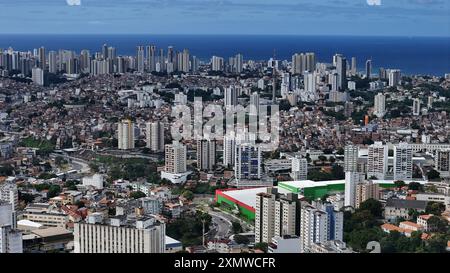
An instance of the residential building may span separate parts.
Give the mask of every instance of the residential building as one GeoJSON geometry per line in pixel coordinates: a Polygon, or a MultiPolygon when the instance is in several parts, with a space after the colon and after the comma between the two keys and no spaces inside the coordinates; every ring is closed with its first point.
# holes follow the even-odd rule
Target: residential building
{"type": "Polygon", "coordinates": [[[369,199],[372,199],[379,200],[380,192],[380,188],[379,184],[373,183],[374,182],[370,180],[368,181],[363,181],[356,184],[355,203],[355,208],[359,208],[360,204],[365,201],[369,199]]]}
{"type": "Polygon", "coordinates": [[[292,171],[290,175],[293,180],[305,180],[307,179],[308,171],[308,162],[306,158],[294,157],[292,158],[291,159],[291,167],[292,171]]]}
{"type": "Polygon", "coordinates": [[[13,208],[11,203],[3,202],[5,201],[0,201],[0,253],[23,253],[22,238],[22,233],[14,227],[16,226],[13,208]]]}
{"type": "Polygon", "coordinates": [[[75,223],[74,228],[74,252],[77,253],[165,253],[165,224],[158,221],[153,217],[145,216],[132,219],[125,216],[112,217],[105,223],[95,221],[88,223],[75,223]]]}
{"type": "Polygon", "coordinates": [[[262,159],[261,154],[261,150],[260,146],[246,143],[236,145],[235,160],[235,179],[239,181],[240,180],[255,180],[260,179],[262,174],[261,161],[262,159]]]}
{"type": "Polygon", "coordinates": [[[146,124],[146,147],[150,149],[153,152],[163,152],[164,150],[164,124],[158,121],[154,122],[151,122],[146,124]]]}
{"type": "Polygon", "coordinates": [[[384,179],[387,172],[388,164],[388,148],[381,142],[376,142],[368,147],[368,152],[367,175],[370,180],[372,176],[378,179],[384,179]]]}
{"type": "Polygon", "coordinates": [[[200,170],[210,171],[214,170],[214,168],[216,164],[216,141],[214,140],[209,140],[203,139],[197,141],[197,168],[200,170]]]}
{"type": "Polygon", "coordinates": [[[413,164],[412,161],[412,148],[406,143],[402,142],[394,147],[394,180],[408,180],[412,179],[413,164]]]}
{"type": "Polygon", "coordinates": [[[440,173],[440,177],[445,178],[446,178],[450,177],[450,149],[439,149],[441,150],[436,150],[435,157],[435,170],[439,172],[440,173]]]}
{"type": "Polygon", "coordinates": [[[410,200],[399,199],[389,198],[386,204],[384,214],[385,212],[384,219],[390,222],[395,222],[398,218],[402,218],[407,220],[411,219],[410,210],[415,210],[419,212],[424,212],[426,208],[427,203],[426,201],[410,200]]]}
{"type": "Polygon", "coordinates": [[[118,149],[124,150],[133,149],[135,148],[135,140],[134,127],[134,123],[130,120],[122,120],[122,122],[118,123],[118,149]]]}

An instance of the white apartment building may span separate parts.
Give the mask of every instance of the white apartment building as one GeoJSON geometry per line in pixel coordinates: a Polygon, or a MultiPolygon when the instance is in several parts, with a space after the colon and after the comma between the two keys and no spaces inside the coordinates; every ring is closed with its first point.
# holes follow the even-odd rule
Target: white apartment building
{"type": "Polygon", "coordinates": [[[413,164],[412,161],[412,148],[406,143],[400,143],[394,147],[394,180],[408,180],[412,179],[413,164]]]}
{"type": "Polygon", "coordinates": [[[345,172],[345,183],[344,196],[345,194],[344,202],[344,206],[349,207],[353,207],[353,209],[356,205],[356,197],[355,199],[356,192],[356,186],[361,180],[363,175],[359,173],[355,172],[345,172]]]}
{"type": "Polygon", "coordinates": [[[385,114],[386,113],[385,106],[385,102],[386,98],[384,94],[383,93],[379,93],[375,96],[374,107],[374,113],[377,117],[382,118],[385,114]]]}
{"type": "Polygon", "coordinates": [[[435,169],[440,173],[440,177],[442,178],[446,178],[450,177],[450,149],[442,149],[436,151],[435,160],[435,169]]]}
{"type": "Polygon", "coordinates": [[[167,173],[176,174],[185,173],[187,169],[186,166],[186,146],[176,141],[172,141],[174,143],[165,145],[165,170],[167,173]]]}
{"type": "Polygon", "coordinates": [[[379,179],[384,179],[387,172],[388,166],[388,147],[381,142],[376,142],[368,147],[368,152],[367,175],[369,179],[373,176],[379,179]]]}
{"type": "Polygon", "coordinates": [[[328,232],[328,224],[327,226],[328,218],[326,211],[319,210],[314,207],[310,205],[308,205],[301,208],[301,216],[300,235],[302,246],[303,252],[309,252],[313,243],[323,242],[327,242],[328,232]]]}
{"type": "Polygon", "coordinates": [[[145,217],[139,218],[133,221],[122,219],[124,217],[111,218],[109,224],[94,223],[96,224],[86,223],[75,223],[74,228],[74,252],[77,253],[165,253],[165,224],[158,222],[154,217],[145,217]]]}
{"type": "Polygon", "coordinates": [[[164,150],[164,124],[158,121],[154,122],[150,122],[146,124],[146,147],[150,149],[153,152],[163,152],[164,150]]]}
{"type": "Polygon", "coordinates": [[[0,201],[0,253],[23,253],[22,233],[13,227],[16,226],[13,208],[12,209],[12,204],[2,201],[0,201]]]}
{"type": "Polygon", "coordinates": [[[307,179],[308,171],[308,162],[306,158],[294,157],[291,160],[291,166],[292,170],[291,174],[291,178],[295,180],[305,180],[307,179]]]}
{"type": "Polygon", "coordinates": [[[390,69],[388,72],[389,83],[389,87],[393,87],[399,85],[401,81],[401,71],[398,69],[390,69]]]}
{"type": "Polygon", "coordinates": [[[12,210],[15,211],[18,209],[18,203],[19,205],[18,196],[18,191],[17,186],[15,183],[9,182],[5,182],[0,184],[0,201],[3,201],[11,204],[12,206],[12,210]]]}
{"type": "Polygon", "coordinates": [[[357,172],[358,168],[358,156],[359,150],[358,146],[352,145],[346,145],[344,149],[344,172],[357,172]]]}
{"type": "Polygon", "coordinates": [[[266,242],[266,243],[270,242],[275,235],[275,223],[274,219],[275,209],[275,196],[270,193],[261,193],[256,195],[255,220],[255,243],[266,242]]]}
{"type": "Polygon", "coordinates": [[[133,149],[135,148],[135,143],[134,124],[131,120],[122,120],[118,125],[118,149],[124,150],[133,149]]]}
{"type": "Polygon", "coordinates": [[[44,70],[40,68],[36,67],[33,67],[35,68],[32,68],[32,80],[35,84],[43,86],[44,84],[44,70]]]}

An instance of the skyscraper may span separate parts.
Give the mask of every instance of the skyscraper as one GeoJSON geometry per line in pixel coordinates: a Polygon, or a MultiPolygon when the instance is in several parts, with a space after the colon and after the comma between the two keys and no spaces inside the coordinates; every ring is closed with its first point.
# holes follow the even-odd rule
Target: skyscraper
{"type": "Polygon", "coordinates": [[[358,168],[358,156],[359,150],[358,146],[352,145],[346,145],[344,149],[344,172],[357,172],[358,168]]]}
{"type": "Polygon", "coordinates": [[[236,145],[235,164],[235,178],[237,181],[242,180],[249,180],[260,179],[262,174],[261,163],[261,151],[260,146],[245,143],[236,145]]]}
{"type": "Polygon", "coordinates": [[[32,80],[35,84],[43,86],[44,84],[44,70],[40,68],[36,67],[35,66],[32,70],[32,80]]]}
{"type": "Polygon", "coordinates": [[[46,54],[45,49],[44,47],[40,47],[38,53],[38,67],[42,69],[42,70],[46,70],[46,54]]]}
{"type": "Polygon", "coordinates": [[[346,78],[347,77],[346,73],[347,65],[346,58],[341,55],[342,54],[337,54],[336,57],[336,69],[338,76],[337,81],[338,89],[340,90],[344,90],[347,85],[346,78]]]}
{"type": "Polygon", "coordinates": [[[108,48],[107,44],[103,44],[102,49],[102,59],[106,60],[108,57],[108,48]]]}
{"type": "Polygon", "coordinates": [[[392,87],[394,87],[398,85],[401,81],[401,71],[397,69],[390,69],[388,73],[389,82],[389,86],[392,87]]]}
{"type": "Polygon", "coordinates": [[[212,56],[211,61],[211,65],[212,71],[223,71],[224,69],[224,59],[220,57],[216,56],[212,56]]]}
{"type": "Polygon", "coordinates": [[[379,93],[375,96],[374,107],[374,113],[377,117],[382,118],[385,114],[385,96],[383,93],[379,93]]]}
{"type": "Polygon", "coordinates": [[[88,73],[90,70],[90,63],[91,59],[90,52],[87,50],[82,50],[80,54],[80,69],[82,73],[88,73]]]}
{"type": "Polygon", "coordinates": [[[305,91],[311,93],[315,93],[316,91],[316,76],[314,72],[305,72],[304,75],[304,86],[305,91]]]}
{"type": "Polygon", "coordinates": [[[176,174],[185,173],[187,169],[186,166],[186,146],[179,142],[175,141],[172,142],[174,143],[165,145],[165,170],[167,173],[176,174]]]}
{"type": "Polygon", "coordinates": [[[137,71],[141,73],[143,73],[145,69],[145,63],[144,59],[145,55],[144,48],[143,46],[138,46],[137,49],[137,71]]]}
{"type": "Polygon", "coordinates": [[[118,123],[118,149],[126,150],[135,148],[134,123],[130,120],[122,120],[122,121],[118,123]]]}
{"type": "Polygon", "coordinates": [[[252,114],[258,116],[259,116],[260,104],[260,97],[258,92],[253,92],[250,96],[250,105],[251,109],[250,110],[250,114],[252,114]]]}
{"type": "Polygon", "coordinates": [[[148,70],[149,72],[153,72],[156,71],[156,57],[157,51],[156,46],[152,45],[146,47],[147,55],[147,62],[148,70]]]}
{"type": "Polygon", "coordinates": [[[394,147],[394,180],[408,180],[412,179],[413,164],[412,161],[412,148],[406,143],[402,142],[394,147]]]}
{"type": "Polygon", "coordinates": [[[446,178],[450,177],[450,149],[445,149],[443,150],[438,150],[436,151],[435,160],[435,169],[440,173],[440,177],[445,178],[446,178]]]}
{"type": "Polygon", "coordinates": [[[356,57],[352,57],[351,62],[351,73],[352,75],[356,75],[357,73],[357,61],[356,57]]]}
{"type": "Polygon", "coordinates": [[[210,171],[214,170],[214,168],[216,164],[216,141],[214,140],[208,140],[204,139],[202,140],[198,140],[197,143],[197,168],[200,170],[210,171]]]}
{"type": "Polygon", "coordinates": [[[225,135],[223,141],[223,164],[225,167],[229,167],[234,166],[235,159],[236,145],[236,141],[234,135],[225,135]]]}
{"type": "Polygon", "coordinates": [[[315,207],[311,205],[307,205],[301,207],[300,226],[300,237],[301,239],[303,252],[311,252],[311,246],[315,243],[323,243],[330,240],[342,240],[343,224],[343,216],[342,212],[335,212],[332,207],[325,205],[323,206],[324,210],[315,207]]]}
{"type": "Polygon", "coordinates": [[[373,176],[379,179],[384,179],[387,172],[388,164],[388,150],[386,146],[381,142],[376,142],[368,147],[368,152],[367,175],[369,179],[373,176]]]}
{"type": "Polygon", "coordinates": [[[359,182],[356,184],[355,203],[355,208],[359,208],[361,203],[369,199],[372,199],[379,200],[380,190],[379,184],[373,183],[374,182],[370,180],[368,181],[363,181],[359,182]]]}
{"type": "Polygon", "coordinates": [[[372,60],[370,59],[366,61],[366,67],[365,65],[366,71],[366,78],[369,79],[371,78],[372,70],[372,60]]]}
{"type": "Polygon", "coordinates": [[[57,68],[58,70],[57,63],[57,57],[56,59],[57,53],[54,51],[50,51],[48,55],[49,72],[55,74],[57,73],[57,68]]]}
{"type": "Polygon", "coordinates": [[[344,200],[344,205],[348,207],[355,207],[355,202],[356,184],[360,182],[362,177],[363,176],[359,173],[355,172],[348,171],[350,172],[345,172],[345,190],[344,195],[345,193],[344,200]]]}
{"type": "Polygon", "coordinates": [[[235,86],[232,85],[224,90],[224,101],[225,107],[231,106],[235,107],[237,104],[237,98],[239,95],[239,89],[235,86]]]}
{"type": "Polygon", "coordinates": [[[243,56],[242,54],[238,54],[234,57],[233,64],[233,72],[237,73],[238,74],[242,72],[243,70],[243,56]]]}
{"type": "Polygon", "coordinates": [[[261,193],[257,194],[256,198],[255,215],[255,243],[265,242],[269,243],[274,236],[275,216],[275,195],[273,195],[269,192],[270,193],[261,193]]]}
{"type": "Polygon", "coordinates": [[[421,100],[419,98],[415,98],[414,100],[413,98],[413,115],[415,116],[419,116],[421,112],[421,100]]]}
{"type": "Polygon", "coordinates": [[[4,201],[0,201],[0,253],[23,253],[23,248],[22,233],[14,228],[15,225],[14,220],[15,222],[14,212],[12,208],[12,204],[4,201]]]}
{"type": "Polygon", "coordinates": [[[282,237],[286,235],[299,235],[300,231],[300,212],[301,204],[298,198],[297,194],[290,193],[285,195],[283,194],[279,194],[276,188],[268,188],[266,192],[260,193],[256,195],[255,218],[255,243],[263,242],[270,243],[273,237],[278,236],[282,237]]]}
{"type": "Polygon", "coordinates": [[[146,124],[146,147],[150,149],[153,152],[163,152],[164,150],[164,124],[158,121],[154,122],[150,122],[146,124]]]}

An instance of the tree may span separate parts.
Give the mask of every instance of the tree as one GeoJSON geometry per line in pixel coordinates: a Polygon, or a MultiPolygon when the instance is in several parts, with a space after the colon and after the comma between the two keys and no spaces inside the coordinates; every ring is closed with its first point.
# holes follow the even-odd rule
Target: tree
{"type": "Polygon", "coordinates": [[[319,159],[320,160],[323,162],[327,160],[327,157],[323,155],[321,155],[318,157],[319,159]]]}
{"type": "Polygon", "coordinates": [[[145,193],[144,193],[140,191],[134,191],[130,193],[130,198],[137,199],[141,198],[146,196],[145,193]]]}
{"type": "Polygon", "coordinates": [[[243,230],[241,224],[239,222],[233,221],[232,224],[232,230],[234,234],[237,234],[242,232],[243,230]]]}
{"type": "Polygon", "coordinates": [[[235,235],[234,237],[234,241],[238,244],[242,244],[246,245],[250,242],[248,237],[243,235],[235,235]]]}
{"type": "Polygon", "coordinates": [[[432,216],[428,221],[428,226],[434,227],[433,228],[433,230],[437,232],[443,233],[447,231],[448,230],[448,226],[446,221],[441,219],[441,218],[436,216],[432,216]]]}
{"type": "Polygon", "coordinates": [[[429,180],[436,180],[440,178],[440,173],[437,171],[433,169],[429,171],[427,175],[429,180]]]}
{"type": "Polygon", "coordinates": [[[440,215],[441,215],[444,210],[445,212],[445,205],[441,203],[437,202],[428,202],[426,207],[425,211],[427,214],[440,215]]]}
{"type": "Polygon", "coordinates": [[[255,244],[254,248],[257,249],[261,250],[265,252],[269,251],[268,250],[268,244],[264,242],[260,242],[260,243],[255,244]]]}
{"type": "Polygon", "coordinates": [[[333,165],[332,170],[332,174],[334,179],[344,179],[345,177],[345,175],[343,167],[339,165],[333,165]]]}
{"type": "Polygon", "coordinates": [[[408,189],[410,190],[419,191],[423,191],[423,187],[420,183],[416,182],[410,182],[408,185],[408,189]]]}
{"type": "Polygon", "coordinates": [[[374,217],[381,217],[382,213],[382,203],[377,200],[370,198],[360,204],[359,210],[363,211],[366,210],[370,212],[374,217]]]}
{"type": "Polygon", "coordinates": [[[49,190],[48,188],[47,196],[48,198],[52,198],[58,195],[61,191],[61,189],[59,185],[50,185],[49,190]]]}
{"type": "Polygon", "coordinates": [[[89,166],[91,170],[91,171],[96,173],[99,172],[99,167],[98,165],[94,163],[90,163],[89,166]]]}
{"type": "Polygon", "coordinates": [[[194,196],[193,192],[189,190],[185,190],[182,194],[183,197],[190,201],[193,200],[194,196]]]}
{"type": "Polygon", "coordinates": [[[55,159],[55,163],[57,166],[61,166],[67,164],[67,162],[63,157],[59,156],[58,155],[55,159]]]}
{"type": "Polygon", "coordinates": [[[404,187],[406,185],[404,181],[398,180],[394,182],[395,187],[400,189],[404,187]]]}

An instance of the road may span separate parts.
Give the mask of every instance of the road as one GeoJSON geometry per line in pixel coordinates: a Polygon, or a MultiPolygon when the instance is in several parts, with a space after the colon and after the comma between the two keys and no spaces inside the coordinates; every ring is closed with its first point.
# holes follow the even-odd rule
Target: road
{"type": "Polygon", "coordinates": [[[229,237],[232,233],[232,222],[228,219],[219,213],[212,211],[208,211],[208,213],[212,218],[211,232],[210,237],[214,237],[216,239],[229,238],[229,237]]]}

